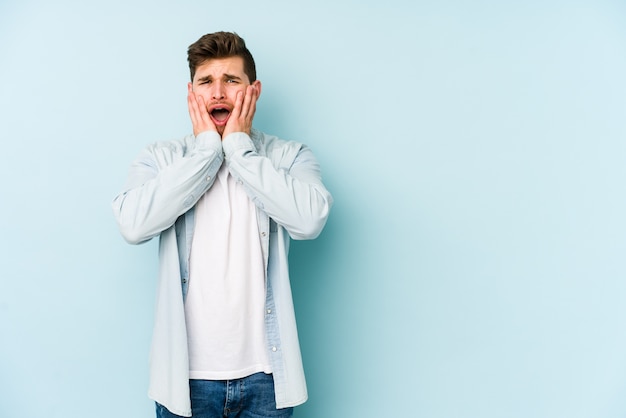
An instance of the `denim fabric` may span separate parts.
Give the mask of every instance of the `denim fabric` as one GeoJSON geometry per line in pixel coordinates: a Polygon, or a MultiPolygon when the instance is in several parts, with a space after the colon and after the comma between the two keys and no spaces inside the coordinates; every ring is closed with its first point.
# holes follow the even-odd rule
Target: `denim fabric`
{"type": "MultiPolygon", "coordinates": [[[[258,373],[240,379],[216,381],[204,380],[190,380],[192,418],[290,418],[293,413],[293,408],[277,409],[275,399],[273,376],[263,373],[258,373]]],[[[180,416],[170,413],[162,404],[156,403],[156,418],[176,418],[180,416]]]]}

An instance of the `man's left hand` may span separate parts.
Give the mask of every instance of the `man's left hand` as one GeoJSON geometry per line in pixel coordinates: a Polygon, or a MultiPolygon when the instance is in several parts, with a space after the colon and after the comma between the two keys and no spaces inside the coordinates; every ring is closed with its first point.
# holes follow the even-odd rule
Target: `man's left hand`
{"type": "Polygon", "coordinates": [[[222,137],[223,139],[229,134],[235,132],[243,132],[250,134],[251,131],[253,118],[256,110],[256,105],[259,95],[259,88],[255,85],[249,85],[244,92],[238,92],[234,108],[226,124],[222,137]]]}

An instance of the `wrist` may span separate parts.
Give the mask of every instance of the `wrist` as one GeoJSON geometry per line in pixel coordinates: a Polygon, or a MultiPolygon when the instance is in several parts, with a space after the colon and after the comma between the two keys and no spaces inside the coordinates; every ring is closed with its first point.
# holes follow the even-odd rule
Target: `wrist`
{"type": "Polygon", "coordinates": [[[221,150],[222,147],[221,138],[218,132],[210,130],[208,131],[204,131],[195,136],[195,140],[196,148],[200,147],[201,148],[211,148],[217,150],[221,150]]]}
{"type": "Polygon", "coordinates": [[[222,141],[222,146],[227,158],[234,153],[240,150],[249,151],[256,151],[250,135],[244,132],[233,132],[223,136],[222,141]]]}

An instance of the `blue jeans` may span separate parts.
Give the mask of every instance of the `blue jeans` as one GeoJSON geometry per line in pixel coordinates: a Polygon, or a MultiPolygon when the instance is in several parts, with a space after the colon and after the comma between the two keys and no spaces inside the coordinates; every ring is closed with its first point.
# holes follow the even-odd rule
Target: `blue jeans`
{"type": "MultiPolygon", "coordinates": [[[[293,408],[276,409],[273,376],[263,373],[257,373],[241,379],[214,381],[210,380],[190,380],[192,418],[290,418],[293,413],[293,408]]],[[[156,418],[174,418],[179,416],[171,413],[163,406],[156,403],[156,418]]]]}

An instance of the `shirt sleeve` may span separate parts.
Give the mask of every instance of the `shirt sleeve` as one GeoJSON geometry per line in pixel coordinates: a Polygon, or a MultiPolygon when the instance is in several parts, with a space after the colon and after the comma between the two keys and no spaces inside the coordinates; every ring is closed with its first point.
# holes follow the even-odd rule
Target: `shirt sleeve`
{"type": "Polygon", "coordinates": [[[216,174],[223,161],[223,155],[221,141],[218,132],[204,132],[189,141],[190,145],[188,151],[184,142],[172,142],[155,144],[143,150],[131,165],[125,186],[122,192],[114,198],[112,205],[114,214],[122,235],[129,243],[138,244],[149,240],[174,224],[177,218],[189,210],[212,185],[216,174]]]}
{"type": "Polygon", "coordinates": [[[231,175],[244,184],[249,195],[255,204],[277,223],[285,228],[293,239],[312,239],[318,236],[326,223],[333,200],[331,195],[323,184],[319,164],[309,148],[297,143],[295,159],[288,159],[290,165],[275,165],[270,158],[261,155],[257,152],[249,135],[238,131],[224,138],[223,143],[226,161],[231,175]]]}

